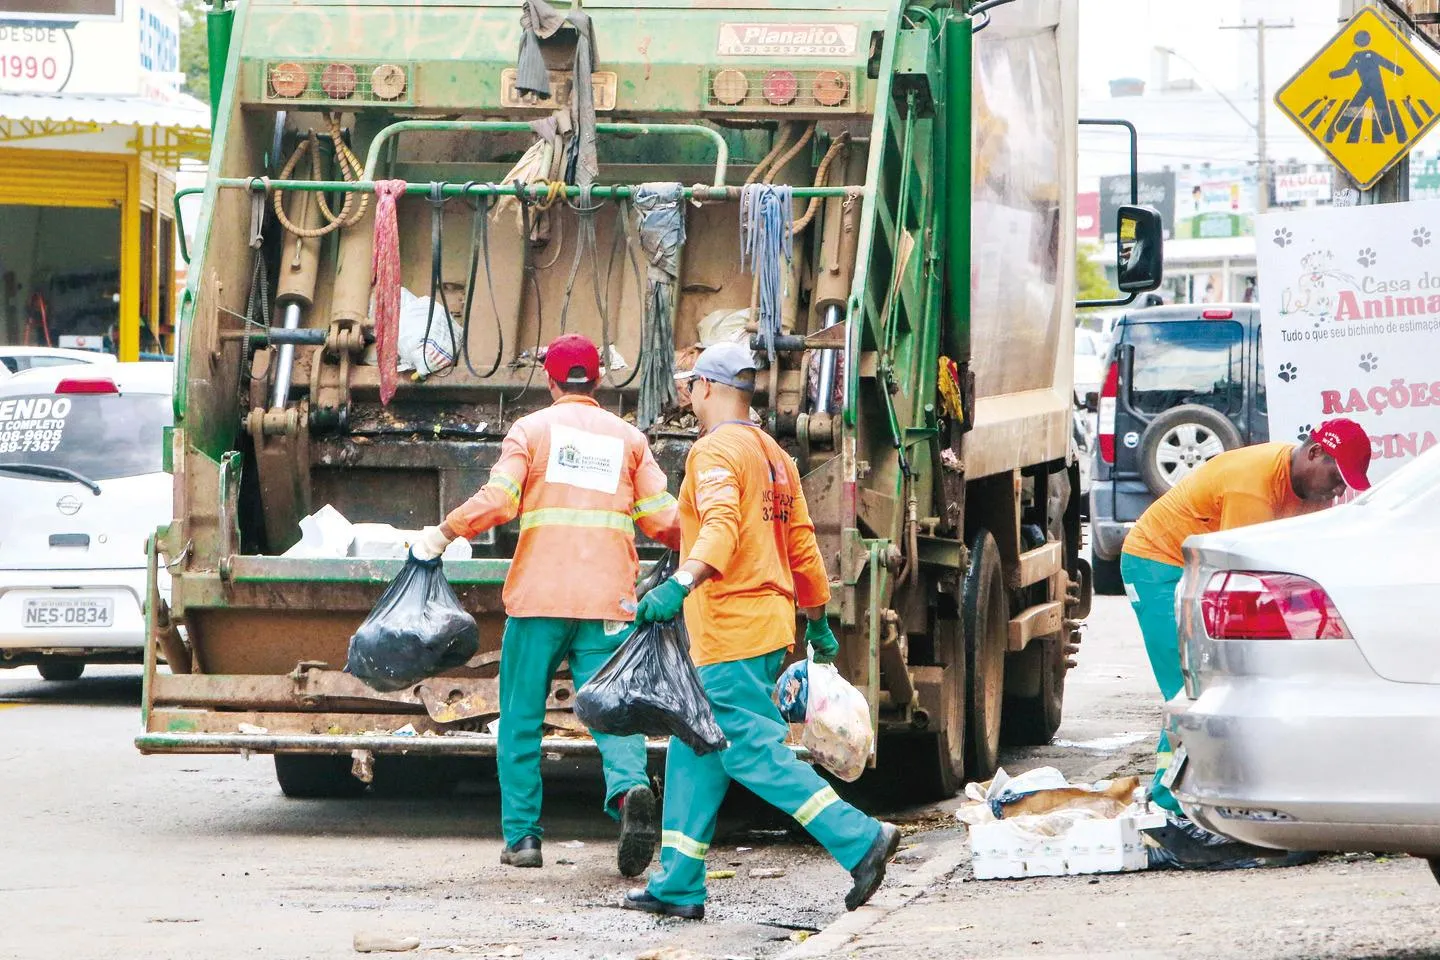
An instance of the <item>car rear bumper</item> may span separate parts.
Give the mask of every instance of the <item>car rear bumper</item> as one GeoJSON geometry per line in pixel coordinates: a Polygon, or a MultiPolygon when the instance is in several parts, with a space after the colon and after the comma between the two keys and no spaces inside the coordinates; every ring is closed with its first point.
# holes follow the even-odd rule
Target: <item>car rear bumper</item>
{"type": "Polygon", "coordinates": [[[143,652],[144,640],[143,598],[146,594],[146,572],[144,568],[123,569],[45,570],[0,570],[0,664],[11,665],[23,659],[34,659],[21,654],[50,651],[63,656],[67,651],[77,656],[87,652],[143,652]],[[107,626],[26,626],[26,600],[71,599],[77,598],[109,599],[113,604],[113,621],[107,626]]]}
{"type": "Polygon", "coordinates": [[[1134,523],[1095,519],[1092,502],[1091,525],[1091,547],[1093,555],[1100,560],[1113,561],[1119,558],[1125,539],[1134,523]]]}
{"type": "Polygon", "coordinates": [[[1183,694],[1166,704],[1167,726],[1186,759],[1173,790],[1188,815],[1209,830],[1258,845],[1289,850],[1385,850],[1431,856],[1440,855],[1440,765],[1432,759],[1440,754],[1440,685],[1414,684],[1345,676],[1333,680],[1297,672],[1294,679],[1276,680],[1245,676],[1213,680],[1195,701],[1183,694]]]}

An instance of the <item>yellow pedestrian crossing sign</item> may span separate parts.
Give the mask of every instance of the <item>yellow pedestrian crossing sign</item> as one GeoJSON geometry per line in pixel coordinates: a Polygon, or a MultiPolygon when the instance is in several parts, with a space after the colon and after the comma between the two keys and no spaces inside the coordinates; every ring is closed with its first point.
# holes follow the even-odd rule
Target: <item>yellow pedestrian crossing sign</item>
{"type": "Polygon", "coordinates": [[[1275,94],[1275,103],[1313,142],[1364,189],[1369,189],[1440,120],[1440,75],[1390,22],[1370,7],[1363,8],[1347,25],[1275,94]]]}

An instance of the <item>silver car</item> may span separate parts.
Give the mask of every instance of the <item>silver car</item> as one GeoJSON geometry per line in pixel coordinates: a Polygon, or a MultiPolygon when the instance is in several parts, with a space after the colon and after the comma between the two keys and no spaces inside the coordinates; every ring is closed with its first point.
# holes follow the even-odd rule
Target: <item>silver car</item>
{"type": "Polygon", "coordinates": [[[1351,503],[1310,516],[1190,539],[1185,543],[1186,571],[1177,599],[1185,690],[1166,706],[1168,727],[1179,744],[1171,774],[1174,792],[1189,816],[1208,829],[1256,845],[1286,850],[1387,851],[1425,856],[1440,880],[1440,525],[1440,448],[1434,448],[1351,503]]]}

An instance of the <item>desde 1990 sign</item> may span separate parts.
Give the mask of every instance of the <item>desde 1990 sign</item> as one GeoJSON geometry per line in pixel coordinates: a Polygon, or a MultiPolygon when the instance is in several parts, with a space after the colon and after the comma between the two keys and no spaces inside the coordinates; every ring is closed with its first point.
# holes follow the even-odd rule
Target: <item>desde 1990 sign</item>
{"type": "Polygon", "coordinates": [[[74,60],[72,41],[68,30],[53,26],[35,25],[20,25],[0,21],[0,92],[15,93],[54,93],[64,91],[70,79],[74,60]]]}

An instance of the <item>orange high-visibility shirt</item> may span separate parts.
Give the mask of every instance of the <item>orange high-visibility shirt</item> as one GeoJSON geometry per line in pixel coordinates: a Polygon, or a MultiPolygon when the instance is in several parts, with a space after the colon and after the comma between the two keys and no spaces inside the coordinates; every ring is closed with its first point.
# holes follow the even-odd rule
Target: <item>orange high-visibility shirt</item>
{"type": "Polygon", "coordinates": [[[668,493],[666,479],[642,433],[586,396],[570,395],[517,421],[504,439],[500,456],[485,486],[445,518],[446,533],[468,538],[520,516],[520,535],[502,594],[509,616],[632,621],[639,564],[634,542],[635,527],[672,548],[680,546],[675,499],[668,493]]]}
{"type": "Polygon", "coordinates": [[[1123,553],[1176,566],[1185,565],[1181,546],[1189,536],[1222,531],[1314,512],[1329,504],[1304,502],[1292,489],[1291,462],[1295,444],[1274,442],[1235,449],[1224,453],[1200,466],[1155,502],[1142,515],[1124,541],[1123,553]]]}
{"type": "Polygon", "coordinates": [[[831,592],[794,461],[768,434],[753,426],[739,422],[723,424],[696,442],[690,451],[680,492],[679,517],[683,558],[702,561],[718,573],[698,586],[683,607],[695,665],[744,660],[795,644],[797,608],[827,604],[831,592]]]}

